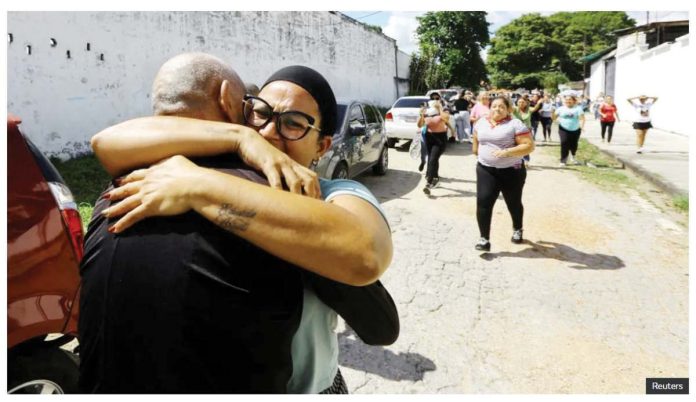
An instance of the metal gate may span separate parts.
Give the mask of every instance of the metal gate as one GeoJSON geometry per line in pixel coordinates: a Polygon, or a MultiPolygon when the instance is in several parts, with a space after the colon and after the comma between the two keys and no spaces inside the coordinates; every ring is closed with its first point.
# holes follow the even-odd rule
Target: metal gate
{"type": "Polygon", "coordinates": [[[613,56],[610,58],[605,60],[605,71],[604,90],[604,94],[610,96],[614,97],[615,93],[615,82],[616,60],[613,56]]]}

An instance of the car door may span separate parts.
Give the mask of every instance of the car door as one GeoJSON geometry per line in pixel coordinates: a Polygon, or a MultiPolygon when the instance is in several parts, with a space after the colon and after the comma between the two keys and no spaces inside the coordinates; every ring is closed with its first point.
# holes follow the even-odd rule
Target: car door
{"type": "Polygon", "coordinates": [[[352,104],[349,111],[348,130],[345,139],[348,151],[349,171],[351,177],[365,169],[368,163],[366,159],[366,139],[367,127],[365,115],[360,104],[352,104]]]}
{"type": "Polygon", "coordinates": [[[375,107],[371,105],[363,104],[363,109],[367,118],[367,125],[365,143],[367,164],[371,165],[375,163],[379,160],[381,150],[383,146],[383,123],[375,107]]]}

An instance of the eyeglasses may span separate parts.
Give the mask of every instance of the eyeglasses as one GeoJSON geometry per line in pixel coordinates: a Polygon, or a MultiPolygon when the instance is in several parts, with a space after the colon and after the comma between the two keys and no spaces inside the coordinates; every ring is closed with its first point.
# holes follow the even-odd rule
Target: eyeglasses
{"type": "Polygon", "coordinates": [[[245,123],[256,128],[261,128],[270,122],[274,116],[278,116],[275,123],[278,132],[283,138],[293,141],[302,139],[312,128],[320,132],[322,131],[313,125],[316,119],[302,112],[296,111],[274,112],[272,107],[263,99],[249,95],[245,95],[243,99],[243,112],[245,123]]]}

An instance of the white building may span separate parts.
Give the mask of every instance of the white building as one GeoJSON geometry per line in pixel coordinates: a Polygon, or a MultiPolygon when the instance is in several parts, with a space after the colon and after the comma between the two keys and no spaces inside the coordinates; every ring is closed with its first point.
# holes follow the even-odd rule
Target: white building
{"type": "Polygon", "coordinates": [[[652,123],[654,127],[673,132],[687,134],[692,130],[688,119],[683,117],[688,111],[690,99],[693,95],[684,92],[693,87],[693,74],[694,66],[690,64],[688,21],[673,21],[669,22],[658,22],[633,28],[617,31],[618,40],[615,46],[585,58],[585,62],[591,62],[589,82],[589,97],[594,100],[600,93],[614,96],[622,120],[633,120],[637,113],[627,103],[626,99],[644,94],[648,96],[655,96],[660,99],[651,110],[652,123]]]}
{"type": "Polygon", "coordinates": [[[244,81],[261,85],[270,74],[284,66],[300,64],[315,68],[328,79],[338,98],[365,100],[386,108],[406,90],[410,58],[396,48],[396,41],[339,12],[8,12],[7,72],[8,76],[8,111],[22,117],[24,131],[44,153],[64,157],[72,157],[90,151],[89,138],[104,128],[127,119],[151,114],[150,89],[154,76],[163,62],[179,53],[196,51],[211,53],[229,62],[244,81]]]}

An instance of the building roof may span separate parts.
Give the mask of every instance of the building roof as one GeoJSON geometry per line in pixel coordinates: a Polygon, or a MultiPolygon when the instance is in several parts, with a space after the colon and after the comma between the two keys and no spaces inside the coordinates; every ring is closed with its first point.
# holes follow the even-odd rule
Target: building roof
{"type": "Polygon", "coordinates": [[[579,62],[584,63],[590,63],[602,57],[613,50],[616,49],[616,44],[599,51],[589,55],[583,57],[579,59],[579,62]]]}
{"type": "Polygon", "coordinates": [[[681,20],[677,21],[654,22],[647,24],[630,28],[621,29],[611,32],[618,37],[627,35],[633,33],[633,32],[650,30],[659,27],[689,26],[689,20],[681,20]]]}

